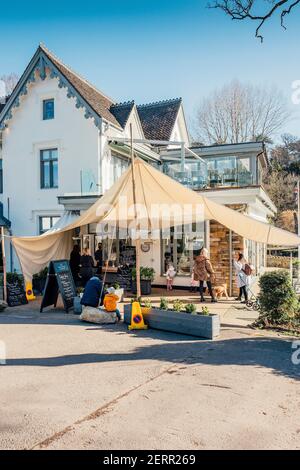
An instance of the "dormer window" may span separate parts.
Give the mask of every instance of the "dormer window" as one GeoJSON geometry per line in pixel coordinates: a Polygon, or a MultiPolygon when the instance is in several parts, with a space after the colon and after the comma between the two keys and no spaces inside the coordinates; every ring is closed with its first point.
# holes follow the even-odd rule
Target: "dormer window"
{"type": "Polygon", "coordinates": [[[43,120],[47,120],[54,119],[54,99],[45,99],[47,100],[43,100],[43,120]]]}

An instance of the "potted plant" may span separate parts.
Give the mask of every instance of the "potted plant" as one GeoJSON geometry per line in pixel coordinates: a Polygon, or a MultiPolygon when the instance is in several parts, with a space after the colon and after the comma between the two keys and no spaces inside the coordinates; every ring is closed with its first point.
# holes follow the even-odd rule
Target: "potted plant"
{"type": "MultiPolygon", "coordinates": [[[[145,267],[141,266],[140,268],[141,290],[141,294],[144,295],[150,295],[151,293],[151,283],[153,282],[155,275],[155,270],[151,267],[145,267]]],[[[136,268],[132,268],[132,291],[135,295],[137,293],[136,280],[136,268]]]]}
{"type": "Polygon", "coordinates": [[[45,287],[48,271],[48,267],[46,267],[39,272],[33,275],[32,284],[33,290],[39,294],[42,295],[45,287]]]}

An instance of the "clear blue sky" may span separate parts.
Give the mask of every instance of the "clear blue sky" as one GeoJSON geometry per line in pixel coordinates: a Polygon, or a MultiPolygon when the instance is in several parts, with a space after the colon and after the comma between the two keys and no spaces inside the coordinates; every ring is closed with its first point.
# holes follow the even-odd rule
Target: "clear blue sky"
{"type": "MultiPolygon", "coordinates": [[[[113,0],[57,1],[44,2],[15,0],[0,6],[0,75],[12,72],[21,73],[41,41],[66,63],[93,83],[104,92],[118,101],[133,99],[140,103],[181,96],[183,97],[187,118],[191,118],[201,98],[214,89],[235,78],[256,84],[273,84],[282,90],[290,104],[291,84],[293,80],[300,80],[299,44],[300,34],[299,24],[300,7],[286,21],[289,30],[282,31],[278,18],[263,28],[265,39],[263,45],[254,37],[255,23],[234,22],[220,12],[206,8],[207,0],[113,0]]],[[[292,105],[296,113],[293,120],[283,130],[300,135],[300,106],[292,105]]]]}

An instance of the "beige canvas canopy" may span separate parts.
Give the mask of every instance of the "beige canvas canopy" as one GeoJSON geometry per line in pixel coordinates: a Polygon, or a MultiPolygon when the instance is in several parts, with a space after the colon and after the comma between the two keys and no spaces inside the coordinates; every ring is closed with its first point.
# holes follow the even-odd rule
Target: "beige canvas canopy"
{"type": "Polygon", "coordinates": [[[135,175],[135,188],[137,207],[137,218],[140,230],[147,227],[153,230],[182,224],[181,216],[184,212],[184,222],[189,223],[204,220],[215,220],[245,238],[254,241],[273,245],[290,246],[300,246],[300,238],[296,235],[268,224],[261,222],[216,203],[190,189],[187,188],[138,158],[134,162],[134,167],[129,167],[116,183],[94,204],[76,220],[64,227],[59,226],[40,236],[30,237],[13,237],[12,242],[19,258],[22,270],[26,280],[30,280],[33,274],[38,272],[48,264],[50,260],[69,258],[72,245],[72,237],[74,228],[94,223],[103,223],[112,224],[117,222],[120,227],[127,227],[131,225],[135,218],[133,203],[132,169],[135,175]]]}

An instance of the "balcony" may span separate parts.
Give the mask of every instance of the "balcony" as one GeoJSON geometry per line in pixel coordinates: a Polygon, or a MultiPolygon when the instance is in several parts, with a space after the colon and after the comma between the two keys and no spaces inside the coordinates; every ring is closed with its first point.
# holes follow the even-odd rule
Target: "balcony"
{"type": "Polygon", "coordinates": [[[250,162],[249,158],[243,159],[233,157],[231,158],[207,158],[203,161],[193,162],[184,161],[184,171],[181,163],[165,162],[163,165],[163,172],[190,189],[199,190],[226,187],[242,187],[251,186],[259,184],[258,179],[250,172],[250,162]]]}

